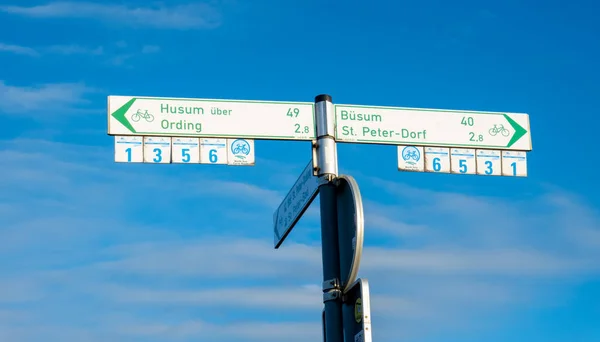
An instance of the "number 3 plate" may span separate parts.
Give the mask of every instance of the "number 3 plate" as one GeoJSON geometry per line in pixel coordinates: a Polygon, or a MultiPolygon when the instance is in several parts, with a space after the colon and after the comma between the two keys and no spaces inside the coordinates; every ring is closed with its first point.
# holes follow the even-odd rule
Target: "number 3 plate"
{"type": "Polygon", "coordinates": [[[171,163],[171,137],[144,137],[144,163],[171,163]]]}
{"type": "Polygon", "coordinates": [[[498,176],[502,175],[501,156],[501,151],[491,150],[477,150],[476,154],[477,166],[477,174],[482,175],[489,175],[498,176]]]}

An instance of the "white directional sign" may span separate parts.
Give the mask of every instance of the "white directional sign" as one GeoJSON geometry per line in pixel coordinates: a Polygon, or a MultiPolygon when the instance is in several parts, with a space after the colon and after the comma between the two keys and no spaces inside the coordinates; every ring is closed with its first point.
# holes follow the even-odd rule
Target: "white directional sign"
{"type": "Polygon", "coordinates": [[[228,164],[227,139],[211,138],[200,138],[200,162],[203,164],[228,164]]]}
{"type": "Polygon", "coordinates": [[[115,138],[115,162],[134,163],[141,163],[144,161],[143,142],[143,137],[131,137],[119,136],[115,138]]]}
{"type": "Polygon", "coordinates": [[[528,151],[532,149],[528,114],[421,109],[346,105],[335,105],[336,131],[336,140],[342,142],[406,145],[435,146],[478,148],[492,148],[504,150],[513,150],[528,151]]]}
{"type": "Polygon", "coordinates": [[[474,149],[451,148],[451,173],[468,174],[476,174],[476,158],[474,149]]]}
{"type": "Polygon", "coordinates": [[[171,163],[171,138],[167,137],[144,137],[144,162],[149,163],[171,163]]]}
{"type": "Polygon", "coordinates": [[[450,157],[448,148],[430,147],[425,147],[425,171],[430,172],[450,173],[450,157]]]}
{"type": "Polygon", "coordinates": [[[453,148],[410,146],[398,145],[398,170],[402,171],[431,172],[444,173],[467,174],[527,177],[527,153],[523,151],[503,151],[497,150],[453,148]]]}
{"type": "Polygon", "coordinates": [[[508,176],[527,177],[527,161],[525,152],[503,151],[502,154],[502,173],[504,176],[508,176]]]}
{"type": "Polygon", "coordinates": [[[255,161],[254,140],[248,139],[227,139],[227,147],[228,145],[227,154],[227,161],[229,165],[254,165],[255,161]]]}
{"type": "Polygon", "coordinates": [[[425,168],[424,161],[424,148],[419,146],[404,146],[400,145],[398,148],[398,169],[402,171],[410,171],[423,172],[425,168]]]}
{"type": "Polygon", "coordinates": [[[307,165],[274,214],[274,238],[275,248],[278,248],[316,196],[318,192],[318,178],[313,175],[313,161],[311,160],[307,165]]]}
{"type": "Polygon", "coordinates": [[[200,163],[199,138],[172,138],[172,163],[200,163]]]}
{"type": "Polygon", "coordinates": [[[489,150],[477,150],[476,154],[477,170],[477,174],[482,175],[493,175],[498,176],[502,175],[501,151],[489,150]]]}
{"type": "Polygon", "coordinates": [[[314,140],[315,136],[314,104],[301,102],[279,102],[224,100],[140,97],[120,96],[108,96],[108,135],[128,135],[186,137],[206,137],[293,140],[314,140]]]}

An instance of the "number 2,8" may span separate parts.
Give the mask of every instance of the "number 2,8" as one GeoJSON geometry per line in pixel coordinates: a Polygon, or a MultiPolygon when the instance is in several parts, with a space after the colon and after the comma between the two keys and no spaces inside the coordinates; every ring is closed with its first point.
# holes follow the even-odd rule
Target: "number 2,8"
{"type": "Polygon", "coordinates": [[[302,128],[300,124],[295,124],[295,133],[309,133],[309,126],[305,126],[302,128]]]}

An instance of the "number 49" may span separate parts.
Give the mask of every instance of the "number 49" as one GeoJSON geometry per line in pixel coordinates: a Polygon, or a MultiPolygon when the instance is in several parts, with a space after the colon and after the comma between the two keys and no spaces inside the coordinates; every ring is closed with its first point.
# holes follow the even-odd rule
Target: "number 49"
{"type": "Polygon", "coordinates": [[[293,117],[298,117],[300,111],[299,108],[289,108],[287,112],[286,116],[293,117]]]}

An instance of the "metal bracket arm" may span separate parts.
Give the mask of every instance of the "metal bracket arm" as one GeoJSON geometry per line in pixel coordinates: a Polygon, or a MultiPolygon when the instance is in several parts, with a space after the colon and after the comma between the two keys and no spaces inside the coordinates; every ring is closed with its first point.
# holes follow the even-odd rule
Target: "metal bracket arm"
{"type": "Polygon", "coordinates": [[[340,283],[338,279],[331,279],[323,282],[323,290],[324,292],[335,289],[340,289],[340,283]]]}
{"type": "Polygon", "coordinates": [[[323,94],[315,97],[315,107],[316,137],[316,143],[313,141],[313,157],[316,157],[316,170],[317,176],[321,176],[328,175],[330,180],[334,179],[330,175],[337,176],[338,172],[336,143],[335,138],[335,118],[334,107],[331,96],[323,94]]]}
{"type": "Polygon", "coordinates": [[[325,302],[339,300],[337,299],[341,298],[341,292],[339,289],[335,289],[324,293],[323,296],[323,300],[324,304],[325,302]]]}

